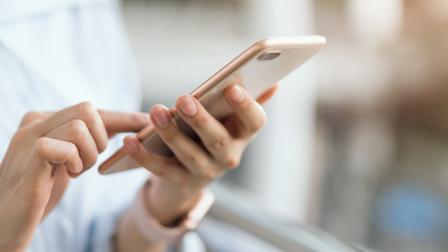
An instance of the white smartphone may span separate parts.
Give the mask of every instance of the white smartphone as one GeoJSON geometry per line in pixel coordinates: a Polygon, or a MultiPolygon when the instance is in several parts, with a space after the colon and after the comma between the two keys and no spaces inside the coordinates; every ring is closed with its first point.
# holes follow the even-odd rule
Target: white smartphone
{"type": "MultiPolygon", "coordinates": [[[[323,48],[326,43],[326,39],[321,36],[304,36],[300,37],[289,37],[271,38],[259,41],[250,47],[225,66],[191,93],[195,97],[201,102],[210,114],[220,121],[233,113],[224,98],[224,90],[231,85],[239,85],[245,89],[252,97],[256,98],[260,103],[263,98],[263,95],[272,85],[277,83],[287,75],[304,63],[323,48]]],[[[101,174],[109,174],[123,171],[139,167],[139,165],[130,158],[122,147],[110,157],[100,165],[99,170],[101,174]]],[[[156,133],[153,126],[149,125],[137,134],[137,138],[143,143],[148,150],[164,156],[169,156],[173,155],[170,150],[156,133]]],[[[187,135],[193,136],[194,132],[177,114],[176,109],[170,109],[171,113],[180,129],[187,135]]]]}

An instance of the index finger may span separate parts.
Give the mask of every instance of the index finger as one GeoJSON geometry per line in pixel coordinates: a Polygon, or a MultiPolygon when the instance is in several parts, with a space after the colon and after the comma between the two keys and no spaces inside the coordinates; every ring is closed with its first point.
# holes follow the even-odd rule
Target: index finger
{"type": "Polygon", "coordinates": [[[97,110],[103,122],[109,137],[117,133],[124,132],[136,132],[148,125],[149,121],[149,116],[147,113],[137,112],[131,112],[133,113],[125,112],[110,111],[102,110],[97,110]]]}
{"type": "MultiPolygon", "coordinates": [[[[109,136],[122,132],[137,132],[150,123],[149,116],[147,113],[137,112],[120,112],[104,110],[97,110],[109,136]]],[[[47,119],[56,113],[52,111],[45,111],[43,112],[30,112],[25,115],[21,122],[20,127],[25,126],[34,122],[38,121],[42,121],[47,119]]]]}
{"type": "Polygon", "coordinates": [[[50,116],[51,116],[52,112],[43,112],[35,111],[32,111],[28,112],[23,116],[21,121],[19,125],[19,128],[25,127],[36,123],[46,119],[50,116]]]}
{"type": "Polygon", "coordinates": [[[148,116],[142,113],[132,113],[118,112],[99,110],[95,109],[89,102],[84,102],[56,112],[50,112],[46,114],[47,118],[39,122],[35,125],[37,131],[41,136],[45,136],[54,129],[70,121],[77,119],[83,120],[86,124],[94,140],[100,153],[106,148],[108,137],[109,137],[119,132],[136,131],[144,127],[147,123],[149,121],[148,116]]]}

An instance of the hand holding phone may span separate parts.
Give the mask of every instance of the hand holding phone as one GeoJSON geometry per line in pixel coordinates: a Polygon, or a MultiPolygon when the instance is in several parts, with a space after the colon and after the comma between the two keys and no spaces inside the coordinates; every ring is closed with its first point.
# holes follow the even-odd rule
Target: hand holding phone
{"type": "Polygon", "coordinates": [[[266,124],[266,116],[262,107],[239,86],[235,85],[226,88],[224,94],[225,100],[233,112],[231,116],[219,121],[211,115],[197,99],[190,95],[180,97],[176,103],[177,115],[195,132],[195,137],[187,136],[179,128],[167,108],[162,105],[155,105],[150,112],[151,120],[158,135],[173,153],[170,157],[161,156],[149,151],[134,137],[125,137],[124,147],[128,154],[138,165],[147,169],[155,175],[151,177],[151,185],[146,192],[148,199],[148,206],[150,210],[163,225],[169,225],[182,213],[188,212],[199,198],[204,187],[227,171],[238,166],[242,155],[248,143],[253,139],[255,134],[266,124]]]}
{"type": "MultiPolygon", "coordinates": [[[[317,53],[326,43],[325,38],[318,36],[311,36],[307,37],[296,37],[276,38],[259,41],[241,54],[191,93],[199,107],[203,107],[206,112],[218,122],[230,116],[234,113],[225,96],[227,88],[234,86],[240,86],[246,96],[262,100],[264,95],[269,88],[317,53]]],[[[137,138],[151,154],[157,155],[157,158],[173,159],[176,153],[161,137],[155,126],[150,125],[137,134],[137,138]]],[[[140,166],[135,160],[129,157],[126,149],[122,148],[100,166],[100,173],[107,174],[132,169],[140,166]]],[[[169,110],[169,115],[180,132],[190,138],[195,138],[197,132],[188,123],[176,107],[169,110]]]]}

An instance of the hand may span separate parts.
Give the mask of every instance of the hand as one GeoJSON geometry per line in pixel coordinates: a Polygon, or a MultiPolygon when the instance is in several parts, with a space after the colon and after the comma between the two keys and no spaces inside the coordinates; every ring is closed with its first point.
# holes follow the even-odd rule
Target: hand
{"type": "Polygon", "coordinates": [[[0,251],[24,251],[31,240],[37,225],[54,207],[63,195],[71,177],[75,177],[95,164],[98,156],[107,146],[108,137],[118,132],[137,131],[144,127],[149,122],[147,114],[133,114],[104,111],[98,111],[88,103],[82,103],[53,113],[31,112],[26,114],[11,141],[0,168],[0,251]]]}
{"type": "MultiPolygon", "coordinates": [[[[158,218],[163,225],[171,225],[183,213],[189,210],[195,203],[201,191],[204,187],[227,171],[235,168],[239,165],[242,154],[248,144],[266,123],[266,117],[263,108],[239,86],[230,86],[225,93],[226,100],[233,111],[233,115],[221,122],[217,120],[207,112],[201,104],[192,96],[182,96],[177,100],[176,108],[183,120],[192,127],[200,139],[199,143],[183,134],[178,128],[167,108],[161,105],[157,105],[150,110],[150,118],[157,132],[174,154],[173,158],[163,157],[150,152],[134,137],[125,138],[125,148],[134,160],[157,176],[149,188],[147,205],[152,214],[158,218]]],[[[266,101],[276,91],[277,85],[261,96],[261,100],[266,101]]]]}

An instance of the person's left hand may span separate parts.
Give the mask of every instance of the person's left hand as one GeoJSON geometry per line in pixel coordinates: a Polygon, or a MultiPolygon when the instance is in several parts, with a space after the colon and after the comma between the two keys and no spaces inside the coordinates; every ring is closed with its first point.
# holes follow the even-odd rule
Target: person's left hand
{"type": "MultiPolygon", "coordinates": [[[[126,137],[124,141],[125,148],[133,159],[141,166],[147,169],[157,176],[150,187],[148,205],[151,212],[158,217],[162,224],[168,225],[174,221],[176,217],[194,204],[203,188],[212,181],[218,178],[227,171],[238,167],[243,153],[246,147],[256,134],[265,124],[267,119],[263,109],[257,101],[250,97],[246,91],[240,87],[235,85],[228,88],[225,93],[226,100],[235,114],[221,122],[208,113],[194,96],[182,96],[177,100],[176,107],[182,119],[191,126],[200,139],[200,142],[194,140],[184,134],[177,126],[168,109],[162,105],[155,105],[150,112],[151,120],[157,132],[174,154],[174,158],[166,158],[150,152],[134,137],[126,137]]],[[[275,91],[278,85],[274,85],[271,89],[258,100],[264,103],[275,91]]]]}

